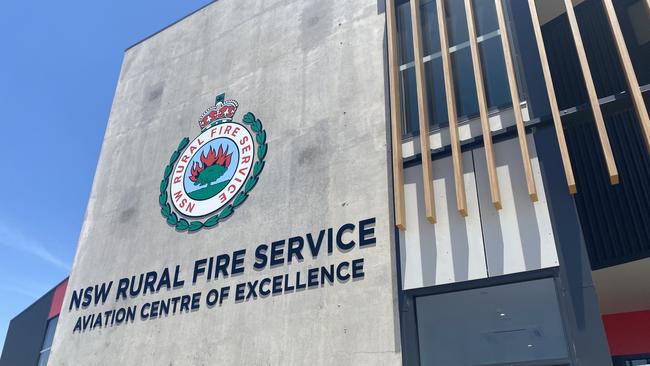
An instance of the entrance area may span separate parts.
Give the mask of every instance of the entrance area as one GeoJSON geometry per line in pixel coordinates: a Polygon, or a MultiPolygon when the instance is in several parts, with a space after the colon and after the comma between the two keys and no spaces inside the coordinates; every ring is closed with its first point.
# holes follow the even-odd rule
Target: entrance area
{"type": "Polygon", "coordinates": [[[415,297],[420,364],[425,365],[494,366],[499,365],[528,366],[564,365],[569,364],[567,344],[554,278],[539,279],[415,297]]]}

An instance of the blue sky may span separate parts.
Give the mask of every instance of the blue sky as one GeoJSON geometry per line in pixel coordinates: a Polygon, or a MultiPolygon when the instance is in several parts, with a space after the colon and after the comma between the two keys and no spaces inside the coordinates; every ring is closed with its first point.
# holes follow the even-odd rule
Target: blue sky
{"type": "Polygon", "coordinates": [[[0,156],[2,160],[0,172],[0,348],[3,344],[9,320],[66,277],[72,264],[123,55],[126,48],[206,4],[209,0],[126,0],[92,1],[9,0],[0,2],[0,156]]]}

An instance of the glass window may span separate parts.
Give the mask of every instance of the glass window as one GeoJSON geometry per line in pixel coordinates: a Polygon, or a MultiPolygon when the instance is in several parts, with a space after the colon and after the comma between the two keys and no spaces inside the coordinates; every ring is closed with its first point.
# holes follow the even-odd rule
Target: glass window
{"type": "Polygon", "coordinates": [[[471,51],[469,47],[465,47],[456,51],[451,54],[452,71],[454,78],[457,114],[461,119],[479,114],[474,74],[472,64],[471,51]]]}
{"type": "Polygon", "coordinates": [[[48,362],[49,359],[50,349],[49,349],[41,351],[39,358],[38,365],[39,366],[46,366],[48,362]]]}
{"type": "Polygon", "coordinates": [[[454,80],[457,114],[461,119],[479,114],[478,109],[476,89],[470,51],[468,41],[469,41],[464,2],[455,0],[444,0],[447,19],[447,26],[451,56],[452,70],[454,80]]]}
{"type": "Polygon", "coordinates": [[[402,133],[403,137],[410,136],[419,133],[417,98],[417,91],[414,64],[413,65],[414,57],[412,31],[410,5],[409,1],[397,6],[397,20],[399,51],[401,100],[402,108],[402,133]]]}
{"type": "Polygon", "coordinates": [[[428,104],[430,120],[430,125],[434,129],[448,126],[448,120],[443,70],[441,57],[437,57],[425,62],[425,74],[428,93],[428,104]]]}
{"type": "Polygon", "coordinates": [[[41,349],[38,364],[38,366],[46,366],[48,362],[50,352],[54,335],[58,320],[58,316],[49,320],[47,326],[45,335],[41,349]]]}
{"type": "Polygon", "coordinates": [[[412,31],[410,5],[409,1],[397,6],[397,19],[396,23],[397,27],[398,43],[399,47],[399,64],[403,65],[414,61],[414,57],[412,31]]]}
{"type": "MultiPolygon", "coordinates": [[[[456,106],[459,120],[477,117],[479,113],[477,95],[468,36],[466,17],[463,1],[447,0],[438,0],[445,1],[447,25],[448,30],[451,62],[456,98],[456,106]]],[[[502,49],[500,42],[495,6],[492,1],[474,0],[477,27],[479,34],[478,41],[484,73],[484,79],[488,108],[497,108],[510,105],[510,98],[502,49]]],[[[432,130],[448,126],[448,115],[441,56],[438,18],[436,0],[423,0],[420,5],[421,9],[421,23],[426,85],[429,113],[429,124],[432,130]]],[[[397,7],[397,24],[398,30],[403,136],[407,137],[419,134],[416,79],[415,74],[410,2],[405,2],[397,7]]]]}
{"type": "Polygon", "coordinates": [[[436,1],[432,0],[425,0],[421,5],[421,22],[424,52],[425,56],[425,76],[428,95],[429,125],[434,129],[447,126],[448,122],[446,99],[442,61],[440,53],[440,47],[439,26],[437,16],[436,1]]]}
{"type": "Polygon", "coordinates": [[[522,362],[565,360],[569,357],[553,278],[544,279],[441,294],[417,297],[416,304],[417,329],[419,338],[420,360],[422,365],[453,365],[457,366],[511,364],[522,362]]]}
{"type": "Polygon", "coordinates": [[[476,31],[478,36],[487,34],[498,30],[499,28],[494,1],[477,0],[473,0],[475,23],[476,27],[476,31]]]}
{"type": "Polygon", "coordinates": [[[439,26],[437,18],[436,1],[432,0],[426,0],[421,3],[421,18],[422,38],[424,54],[427,56],[440,52],[440,47],[439,26]]]}
{"type": "Polygon", "coordinates": [[[507,75],[500,36],[487,39],[479,44],[479,51],[481,55],[481,59],[487,102],[489,108],[497,108],[511,105],[511,101],[510,92],[507,79],[507,75]]]}
{"type": "Polygon", "coordinates": [[[417,101],[417,91],[415,69],[413,66],[400,71],[401,84],[402,106],[402,132],[405,137],[419,133],[418,108],[417,101]]]}
{"type": "Polygon", "coordinates": [[[446,16],[447,24],[446,22],[449,40],[449,45],[452,46],[460,44],[469,40],[464,3],[463,1],[457,0],[445,0],[445,6],[446,16]]]}
{"type": "Polygon", "coordinates": [[[632,360],[626,361],[626,366],[646,366],[650,364],[650,359],[638,359],[636,360],[632,360]]]}

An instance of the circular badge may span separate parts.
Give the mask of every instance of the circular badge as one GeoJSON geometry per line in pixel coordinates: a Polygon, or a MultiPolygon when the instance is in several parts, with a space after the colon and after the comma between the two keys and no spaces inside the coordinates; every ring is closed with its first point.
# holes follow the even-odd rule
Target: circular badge
{"type": "Polygon", "coordinates": [[[244,115],[241,123],[232,121],[238,106],[236,100],[225,100],[222,93],[217,98],[214,106],[207,109],[199,119],[200,134],[192,140],[184,138],[173,153],[165,170],[160,186],[159,202],[161,209],[161,213],[169,225],[173,226],[179,231],[194,231],[215,226],[222,220],[228,217],[247,199],[250,192],[256,185],[263,167],[267,150],[266,133],[260,120],[249,112],[244,115]]]}
{"type": "Polygon", "coordinates": [[[206,130],[192,141],[181,154],[172,174],[172,181],[170,187],[171,200],[175,209],[181,214],[191,218],[206,216],[220,209],[229,202],[242,188],[244,183],[251,173],[254,159],[254,145],[252,135],[244,126],[234,122],[224,122],[206,130]]]}

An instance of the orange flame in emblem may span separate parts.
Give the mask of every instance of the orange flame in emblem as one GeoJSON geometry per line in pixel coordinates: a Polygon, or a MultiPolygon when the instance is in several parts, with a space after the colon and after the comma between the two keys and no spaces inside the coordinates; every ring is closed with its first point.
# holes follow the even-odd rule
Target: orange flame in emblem
{"type": "Polygon", "coordinates": [[[201,171],[211,166],[216,164],[228,168],[231,162],[232,152],[228,154],[228,148],[227,146],[224,152],[221,145],[220,145],[217,153],[211,146],[207,154],[201,154],[200,159],[201,163],[195,161],[190,172],[191,174],[189,178],[191,182],[196,182],[201,171]]]}

